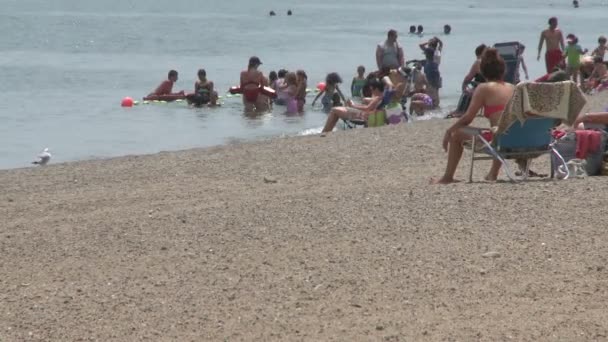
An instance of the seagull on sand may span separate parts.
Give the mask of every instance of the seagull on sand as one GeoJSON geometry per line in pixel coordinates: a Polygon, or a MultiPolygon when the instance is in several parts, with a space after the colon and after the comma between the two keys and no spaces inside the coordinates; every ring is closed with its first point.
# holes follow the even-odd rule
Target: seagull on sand
{"type": "Polygon", "coordinates": [[[51,157],[51,153],[49,152],[49,148],[45,148],[38,156],[38,160],[32,162],[32,164],[35,164],[43,166],[47,164],[50,161],[51,157]]]}

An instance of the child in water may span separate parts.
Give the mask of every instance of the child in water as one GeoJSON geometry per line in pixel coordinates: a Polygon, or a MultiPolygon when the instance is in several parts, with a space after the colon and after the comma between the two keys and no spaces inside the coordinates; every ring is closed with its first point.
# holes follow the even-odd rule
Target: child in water
{"type": "Polygon", "coordinates": [[[285,76],[286,89],[287,99],[286,103],[287,109],[287,113],[293,114],[298,112],[298,102],[297,98],[298,92],[298,79],[296,73],[290,72],[285,76]]]}
{"type": "Polygon", "coordinates": [[[280,69],[277,74],[278,77],[274,84],[271,83],[271,87],[276,90],[277,96],[274,100],[274,103],[278,105],[286,105],[286,103],[288,96],[286,92],[285,76],[287,75],[287,70],[283,69],[280,69]]]}
{"type": "Polygon", "coordinates": [[[582,49],[578,43],[578,39],[574,34],[569,34],[567,40],[567,45],[564,52],[563,56],[567,58],[567,74],[571,77],[572,81],[578,84],[578,79],[579,71],[581,64],[580,60],[582,55],[588,51],[582,49]]]}
{"type": "Polygon", "coordinates": [[[361,65],[357,67],[357,76],[353,77],[353,79],[351,85],[351,93],[352,97],[362,97],[362,90],[365,85],[366,85],[367,81],[364,74],[365,74],[365,67],[361,65]]]}
{"type": "Polygon", "coordinates": [[[296,74],[297,78],[297,85],[296,96],[298,112],[303,112],[305,102],[306,102],[307,77],[307,76],[304,70],[297,70],[296,74]]]}
{"type": "Polygon", "coordinates": [[[186,97],[189,104],[199,107],[204,105],[209,104],[209,106],[217,106],[218,95],[214,88],[213,82],[207,79],[205,69],[199,69],[197,74],[198,78],[194,85],[194,93],[190,94],[186,97]]]}
{"type": "Polygon", "coordinates": [[[312,103],[313,107],[319,97],[323,96],[321,102],[323,106],[323,110],[325,113],[329,113],[332,107],[341,106],[341,101],[346,102],[345,98],[342,93],[338,85],[343,82],[341,78],[338,73],[333,72],[328,74],[325,81],[325,87],[315,98],[312,103]]]}

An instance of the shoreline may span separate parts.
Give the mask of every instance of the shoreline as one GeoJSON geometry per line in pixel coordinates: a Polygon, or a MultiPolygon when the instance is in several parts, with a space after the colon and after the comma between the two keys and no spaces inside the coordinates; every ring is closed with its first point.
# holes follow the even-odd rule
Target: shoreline
{"type": "MultiPolygon", "coordinates": [[[[0,240],[4,316],[0,339],[10,341],[31,338],[52,341],[90,339],[109,341],[146,339],[199,340],[383,340],[503,339],[549,341],[558,337],[568,340],[597,340],[608,335],[608,314],[601,305],[608,300],[606,262],[608,233],[603,212],[607,198],[608,185],[601,176],[563,181],[534,179],[522,184],[510,184],[502,172],[496,184],[481,181],[490,163],[476,162],[474,184],[428,185],[429,177],[442,175],[446,156],[440,147],[440,137],[452,120],[433,120],[416,124],[335,132],[323,138],[316,136],[287,137],[209,148],[50,165],[43,168],[0,170],[0,214],[4,219],[0,240]]],[[[466,151],[456,176],[465,180],[468,164],[466,151]]],[[[548,157],[541,157],[532,167],[543,173],[548,169],[548,157]]]]}

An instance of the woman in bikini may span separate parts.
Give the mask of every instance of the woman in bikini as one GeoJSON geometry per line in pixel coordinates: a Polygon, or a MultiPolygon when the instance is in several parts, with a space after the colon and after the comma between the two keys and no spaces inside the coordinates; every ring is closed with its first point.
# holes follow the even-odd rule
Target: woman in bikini
{"type": "MultiPolygon", "coordinates": [[[[513,95],[515,89],[513,85],[503,81],[506,68],[504,60],[499,55],[496,49],[492,48],[488,48],[483,53],[480,64],[480,69],[482,74],[486,81],[475,88],[471,102],[465,114],[452,125],[445,133],[442,144],[444,150],[448,152],[448,159],[446,169],[444,175],[439,179],[431,181],[436,184],[445,184],[455,182],[454,175],[463,152],[463,143],[471,139],[470,135],[463,133],[460,129],[469,125],[475,118],[478,112],[483,108],[484,116],[488,119],[491,126],[497,126],[500,117],[505,107],[513,95]]],[[[485,180],[496,181],[501,165],[500,161],[493,160],[492,166],[485,180]]],[[[484,137],[490,141],[493,137],[489,134],[484,137]]]]}
{"type": "Polygon", "coordinates": [[[245,111],[249,113],[254,112],[261,112],[269,110],[269,101],[268,97],[261,94],[261,88],[268,85],[268,82],[261,71],[257,69],[262,63],[258,57],[254,56],[249,59],[248,68],[247,70],[241,72],[240,77],[240,86],[243,96],[243,102],[245,107],[245,111]]]}

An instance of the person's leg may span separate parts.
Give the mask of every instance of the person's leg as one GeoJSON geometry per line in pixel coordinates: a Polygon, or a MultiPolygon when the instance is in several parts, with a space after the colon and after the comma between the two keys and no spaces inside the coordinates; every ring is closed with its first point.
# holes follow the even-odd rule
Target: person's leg
{"type": "Polygon", "coordinates": [[[432,98],[433,102],[433,106],[434,108],[438,106],[439,102],[438,91],[438,89],[432,86],[429,86],[427,90],[427,94],[432,98]]]}
{"type": "Polygon", "coordinates": [[[433,181],[434,184],[446,184],[450,183],[455,182],[454,178],[453,178],[459,162],[462,156],[463,150],[463,142],[468,140],[471,138],[470,135],[460,132],[454,132],[450,138],[448,150],[448,159],[445,172],[443,176],[439,179],[433,181]]]}
{"type": "Polygon", "coordinates": [[[325,125],[322,131],[322,133],[324,133],[331,132],[334,128],[338,121],[341,117],[345,117],[347,114],[347,108],[345,107],[333,107],[330,111],[325,125]]]}
{"type": "Polygon", "coordinates": [[[495,159],[493,159],[490,171],[488,173],[485,178],[488,181],[496,181],[502,164],[499,160],[495,159]]]}
{"type": "Polygon", "coordinates": [[[211,94],[210,101],[210,106],[216,106],[217,104],[218,97],[218,93],[215,91],[214,90],[211,94]]]}
{"type": "Polygon", "coordinates": [[[264,112],[269,110],[269,99],[267,96],[260,94],[257,99],[255,105],[257,113],[258,112],[264,112]]]}

